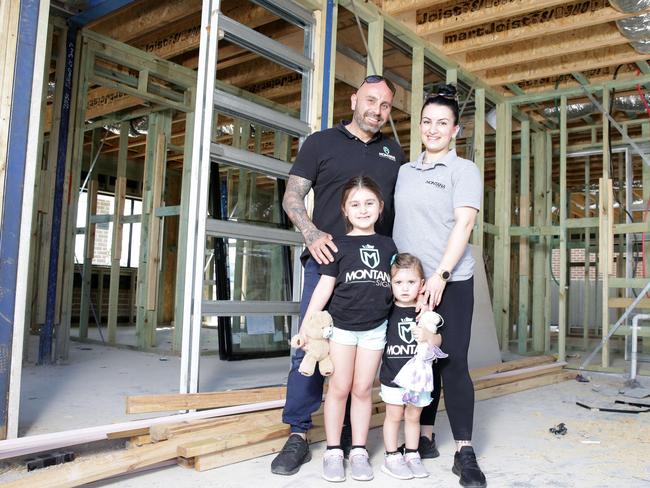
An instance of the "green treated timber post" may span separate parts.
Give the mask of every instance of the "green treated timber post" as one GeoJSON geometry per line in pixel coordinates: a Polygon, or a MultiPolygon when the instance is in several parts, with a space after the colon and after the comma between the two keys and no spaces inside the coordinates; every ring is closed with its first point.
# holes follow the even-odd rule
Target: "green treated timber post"
{"type": "MultiPolygon", "coordinates": [[[[327,117],[327,127],[332,127],[334,124],[334,104],[335,98],[334,94],[336,78],[335,74],[336,72],[337,38],[338,28],[332,28],[331,38],[329,71],[330,75],[329,79],[327,117]]],[[[338,2],[334,2],[332,10],[332,26],[338,26],[338,16],[339,6],[338,2]]],[[[312,129],[317,130],[321,128],[320,126],[316,127],[312,127],[312,129]]]]}
{"type": "Polygon", "coordinates": [[[497,127],[496,168],[495,183],[496,187],[495,208],[495,222],[499,232],[494,238],[494,279],[493,284],[495,325],[500,338],[501,351],[509,351],[509,309],[510,273],[510,236],[509,232],[511,216],[511,136],[511,106],[507,103],[499,103],[497,107],[497,127]]]}
{"type": "MultiPolygon", "coordinates": [[[[627,197],[626,199],[625,157],[625,153],[617,153],[616,157],[617,161],[618,185],[618,200],[622,205],[626,205],[627,197]]],[[[621,277],[626,276],[625,269],[626,269],[627,253],[625,252],[626,248],[626,235],[622,232],[618,237],[618,248],[616,264],[616,276],[621,277]]],[[[625,223],[627,222],[625,210],[619,209],[619,223],[625,223]]],[[[616,295],[617,296],[622,296],[622,289],[618,289],[616,295]]]]}
{"type": "Polygon", "coordinates": [[[160,304],[161,291],[160,280],[161,258],[161,238],[162,217],[156,217],[156,209],[162,205],[166,174],[168,145],[171,140],[172,115],[170,111],[160,112],[160,132],[155,141],[154,172],[154,180],[152,190],[151,210],[150,215],[149,256],[147,284],[146,314],[147,320],[148,344],[152,347],[156,345],[156,334],[160,304]]]}
{"type": "Polygon", "coordinates": [[[566,355],[566,345],[568,300],[567,253],[567,229],[566,225],[567,213],[567,177],[566,173],[567,157],[567,97],[562,95],[560,109],[560,256],[559,299],[559,324],[558,347],[558,361],[565,361],[566,355]]]}
{"type": "MultiPolygon", "coordinates": [[[[481,88],[476,88],[475,93],[474,141],[474,161],[481,173],[481,181],[484,182],[485,164],[485,89],[481,88]]],[[[484,244],[484,217],[487,213],[481,207],[476,219],[476,224],[472,238],[472,243],[482,251],[484,244]]]]}
{"type": "MultiPolygon", "coordinates": [[[[547,354],[551,352],[550,327],[552,315],[551,309],[552,301],[552,284],[553,280],[552,261],[552,250],[553,236],[545,236],[545,262],[547,273],[545,283],[544,308],[544,350],[547,354]]],[[[546,225],[552,225],[553,189],[552,177],[553,165],[553,154],[552,135],[547,131],[545,146],[546,155],[545,159],[546,163],[546,210],[545,214],[546,220],[546,225]]]]}
{"type": "Polygon", "coordinates": [[[157,136],[160,132],[160,113],[150,113],[148,131],[146,139],[146,149],[142,185],[142,205],[139,260],[138,269],[136,300],[137,304],[136,319],[136,330],[137,346],[142,349],[150,346],[148,339],[150,335],[147,329],[147,321],[146,306],[148,291],[148,284],[147,280],[149,263],[149,240],[151,220],[150,215],[152,211],[155,148],[157,136]]]}
{"type": "Polygon", "coordinates": [[[185,276],[183,271],[185,264],[187,245],[189,205],[190,181],[192,153],[193,144],[192,143],[194,128],[193,124],[194,118],[194,112],[186,112],[185,133],[183,152],[183,159],[180,212],[178,228],[178,248],[176,270],[175,303],[174,306],[174,328],[172,344],[173,351],[180,351],[182,339],[182,329],[187,324],[182,323],[185,283],[185,276]]]}
{"type": "MultiPolygon", "coordinates": [[[[84,256],[82,268],[82,280],[79,325],[79,338],[88,338],[89,314],[91,297],[92,279],[92,262],[94,254],[94,247],[96,224],[91,223],[91,216],[97,213],[97,202],[98,184],[97,175],[92,175],[87,192],[86,219],[84,237],[84,256]]],[[[95,157],[95,152],[98,147],[96,144],[97,135],[98,131],[93,131],[92,144],[91,159],[95,157]]]]}
{"type": "MultiPolygon", "coordinates": [[[[645,208],[650,200],[650,166],[643,164],[642,176],[643,184],[643,192],[644,214],[645,212],[645,208]]],[[[650,246],[646,243],[644,256],[646,273],[642,278],[650,277],[650,246]]],[[[641,133],[643,140],[650,141],[650,122],[647,122],[641,126],[641,133]]],[[[650,352],[650,339],[645,337],[642,339],[642,351],[646,353],[650,352]]]]}
{"type": "MultiPolygon", "coordinates": [[[[610,94],[609,90],[605,89],[602,96],[602,105],[605,110],[602,116],[602,143],[603,176],[599,190],[599,257],[601,280],[601,332],[603,338],[607,336],[609,328],[609,260],[612,258],[609,255],[609,241],[613,236],[609,236],[609,221],[613,216],[609,214],[609,191],[610,185],[609,181],[611,177],[610,172],[610,151],[608,134],[610,121],[607,117],[607,113],[610,103],[610,94]]],[[[601,365],[605,368],[609,366],[609,343],[603,344],[601,355],[601,365]]]]}
{"type": "Polygon", "coordinates": [[[458,70],[456,69],[452,68],[446,70],[446,83],[455,85],[457,84],[458,76],[458,70]]]}
{"type": "Polygon", "coordinates": [[[374,20],[368,23],[368,40],[367,75],[377,74],[380,75],[383,73],[383,64],[384,28],[384,16],[377,16],[374,20]]]}
{"type": "MultiPolygon", "coordinates": [[[[452,84],[457,87],[458,77],[458,70],[453,68],[448,68],[446,71],[446,83],[448,84],[452,84]]],[[[456,145],[456,141],[454,137],[451,142],[450,147],[454,149],[456,145]]]]}
{"type": "MultiPolygon", "coordinates": [[[[546,327],[544,309],[546,289],[546,279],[548,272],[546,264],[546,245],[545,238],[539,234],[533,248],[533,291],[532,336],[532,350],[541,353],[544,349],[544,332],[546,327]]],[[[534,177],[534,216],[533,221],[535,226],[544,226],[546,222],[546,204],[547,194],[546,179],[545,134],[541,132],[534,132],[533,137],[534,177]]]]}
{"type": "Polygon", "coordinates": [[[142,192],[142,216],[138,280],[136,326],[136,332],[138,347],[143,348],[149,348],[155,345],[155,338],[157,318],[157,290],[159,234],[159,219],[155,215],[155,208],[159,205],[160,191],[162,187],[162,181],[163,168],[166,163],[166,146],[171,130],[171,115],[168,111],[149,114],[149,129],[146,142],[146,152],[142,192]],[[159,144],[162,136],[163,144],[159,144]]]}
{"type": "Polygon", "coordinates": [[[120,126],[119,149],[117,170],[115,186],[115,199],[113,217],[112,242],[111,251],[111,267],[109,287],[109,300],[107,325],[108,331],[108,342],[115,345],[117,337],[117,323],[119,296],[120,270],[120,264],[122,253],[122,243],[123,225],[121,221],[124,214],[124,209],[126,193],[126,169],[128,150],[128,144],[129,122],[123,122],[120,126]]]}
{"type": "MultiPolygon", "coordinates": [[[[591,228],[585,228],[584,251],[584,277],[583,314],[583,350],[587,351],[589,344],[589,322],[591,294],[590,291],[591,284],[590,273],[590,250],[591,228]]],[[[590,185],[591,176],[590,173],[590,160],[588,156],[585,160],[585,184],[584,217],[589,219],[590,215],[591,196],[590,185]]]]}
{"type": "Polygon", "coordinates": [[[97,326],[100,327],[103,325],[103,306],[104,284],[104,272],[103,268],[98,268],[98,284],[96,306],[97,322],[97,326]]]}
{"type": "Polygon", "coordinates": [[[411,135],[410,144],[410,160],[415,160],[419,155],[422,149],[422,144],[419,126],[420,126],[420,118],[419,116],[424,96],[424,48],[421,46],[414,46],[412,53],[411,100],[411,106],[410,131],[411,135]]]}
{"type": "MultiPolygon", "coordinates": [[[[522,236],[519,243],[519,306],[517,324],[517,330],[518,350],[520,354],[524,354],[527,350],[528,328],[529,294],[530,257],[528,237],[522,236]]],[[[530,122],[526,120],[521,123],[521,143],[520,174],[520,200],[519,205],[520,227],[528,227],[530,224],[529,209],[530,205],[530,122]]]]}

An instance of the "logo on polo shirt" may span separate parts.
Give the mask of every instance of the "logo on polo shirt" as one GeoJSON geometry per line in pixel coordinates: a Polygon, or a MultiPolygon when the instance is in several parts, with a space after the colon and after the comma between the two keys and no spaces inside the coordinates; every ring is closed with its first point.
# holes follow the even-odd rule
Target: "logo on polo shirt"
{"type": "Polygon", "coordinates": [[[396,160],[395,156],[390,154],[390,149],[386,146],[384,144],[383,148],[383,152],[378,153],[378,156],[389,159],[393,161],[397,161],[396,160]]]}
{"type": "Polygon", "coordinates": [[[368,267],[372,269],[376,268],[380,262],[380,257],[378,249],[371,245],[363,245],[360,249],[360,257],[362,262],[368,267]]]}
{"type": "Polygon", "coordinates": [[[441,183],[437,181],[431,180],[425,180],[425,183],[428,184],[432,185],[440,189],[444,189],[443,190],[446,188],[445,184],[441,183]]]}

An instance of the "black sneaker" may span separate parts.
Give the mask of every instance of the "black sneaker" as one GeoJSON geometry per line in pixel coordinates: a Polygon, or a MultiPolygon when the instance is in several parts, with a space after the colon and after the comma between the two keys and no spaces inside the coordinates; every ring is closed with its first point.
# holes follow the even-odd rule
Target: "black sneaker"
{"type": "MultiPolygon", "coordinates": [[[[436,445],[435,438],[435,434],[432,434],[432,438],[431,440],[424,436],[420,436],[418,446],[418,451],[421,459],[430,459],[438,457],[440,455],[436,445]]],[[[405,444],[402,444],[399,448],[403,455],[405,452],[405,444]]]]}
{"type": "Polygon", "coordinates": [[[462,446],[460,451],[455,453],[454,460],[454,464],[452,468],[452,472],[460,477],[459,482],[461,486],[473,488],[483,488],[487,487],[486,478],[478,465],[474,451],[471,446],[462,446]]]}
{"type": "Polygon", "coordinates": [[[352,435],[351,426],[344,424],[342,430],[341,436],[341,440],[340,444],[344,454],[344,458],[347,459],[350,451],[352,447],[352,435]]]}
{"type": "Polygon", "coordinates": [[[291,434],[279,454],[273,460],[271,464],[271,473],[281,475],[292,475],[298,472],[302,464],[309,462],[311,459],[311,454],[307,441],[297,434],[291,434]]]}

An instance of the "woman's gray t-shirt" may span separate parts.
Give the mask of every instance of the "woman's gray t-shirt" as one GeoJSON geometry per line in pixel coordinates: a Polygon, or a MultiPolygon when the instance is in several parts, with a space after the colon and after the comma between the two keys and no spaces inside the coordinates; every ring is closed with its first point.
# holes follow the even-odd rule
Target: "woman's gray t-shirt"
{"type": "MultiPolygon", "coordinates": [[[[395,218],[393,232],[393,239],[399,251],[413,254],[422,261],[427,279],[435,272],[444,254],[451,231],[455,224],[454,209],[461,207],[470,207],[479,210],[482,202],[483,184],[478,167],[471,161],[458,157],[453,148],[442,160],[430,165],[423,165],[424,152],[415,161],[404,164],[400,169],[395,189],[394,203],[395,207],[395,218]]],[[[460,281],[468,279],[473,276],[474,261],[469,245],[451,273],[451,281],[460,281]]]]}

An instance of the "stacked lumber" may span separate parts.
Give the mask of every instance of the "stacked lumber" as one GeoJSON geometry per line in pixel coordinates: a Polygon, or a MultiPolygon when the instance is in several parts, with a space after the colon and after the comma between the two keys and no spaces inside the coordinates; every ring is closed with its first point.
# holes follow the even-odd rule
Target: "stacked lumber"
{"type": "MultiPolygon", "coordinates": [[[[214,417],[192,418],[177,416],[179,421],[155,422],[148,426],[139,425],[134,429],[123,429],[109,434],[110,438],[130,438],[126,450],[82,458],[67,464],[51,467],[6,485],[10,487],[31,486],[74,486],[136,471],[140,469],[175,460],[179,465],[199,471],[203,471],[278,452],[282,447],[289,433],[289,427],[281,422],[282,408],[275,401],[285,397],[286,387],[273,387],[230,392],[175,395],[154,395],[127,398],[127,412],[158,412],[168,410],[210,408],[207,412],[215,412],[214,417]],[[229,415],[218,413],[227,410],[229,415]],[[262,407],[256,411],[256,404],[262,407]]],[[[483,400],[556,383],[576,377],[576,373],[562,370],[566,363],[557,362],[552,355],[522,359],[470,371],[478,400],[483,400]]],[[[378,427],[383,424],[385,408],[379,397],[379,389],[376,385],[373,389],[373,408],[370,427],[378,427]]],[[[322,407],[313,417],[314,426],[308,434],[309,443],[325,440],[323,412],[322,407]]]]}

